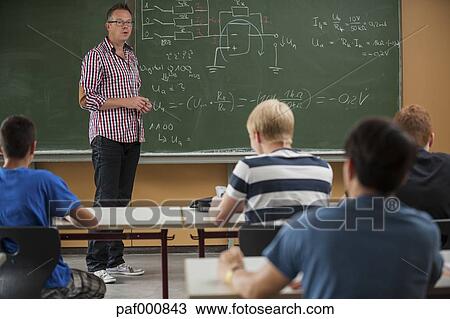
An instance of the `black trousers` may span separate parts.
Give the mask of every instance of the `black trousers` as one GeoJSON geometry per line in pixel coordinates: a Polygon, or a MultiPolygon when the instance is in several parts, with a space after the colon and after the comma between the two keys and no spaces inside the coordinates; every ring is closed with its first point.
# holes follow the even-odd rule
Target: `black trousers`
{"type": "MultiPolygon", "coordinates": [[[[96,187],[95,200],[95,206],[108,207],[123,207],[127,206],[131,198],[137,165],[139,160],[140,152],[140,143],[122,143],[110,140],[100,136],[96,136],[91,144],[92,152],[92,160],[94,168],[94,178],[96,187]]],[[[124,262],[123,255],[124,246],[122,241],[99,241],[93,240],[89,242],[86,260],[88,271],[92,272],[114,267],[124,262]]],[[[118,232],[116,231],[91,231],[94,232],[118,232]]]]}

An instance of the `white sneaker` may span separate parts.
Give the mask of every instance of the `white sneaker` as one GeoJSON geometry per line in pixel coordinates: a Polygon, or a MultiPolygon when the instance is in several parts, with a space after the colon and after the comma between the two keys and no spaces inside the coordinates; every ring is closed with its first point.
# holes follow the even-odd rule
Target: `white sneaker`
{"type": "Polygon", "coordinates": [[[111,268],[107,268],[107,272],[111,274],[117,275],[134,276],[138,276],[143,275],[145,271],[143,269],[135,268],[125,263],[123,263],[115,267],[111,268]]]}
{"type": "Polygon", "coordinates": [[[95,275],[101,279],[102,279],[105,284],[114,283],[116,282],[116,278],[112,276],[105,270],[98,270],[100,271],[95,271],[94,274],[95,275]]]}

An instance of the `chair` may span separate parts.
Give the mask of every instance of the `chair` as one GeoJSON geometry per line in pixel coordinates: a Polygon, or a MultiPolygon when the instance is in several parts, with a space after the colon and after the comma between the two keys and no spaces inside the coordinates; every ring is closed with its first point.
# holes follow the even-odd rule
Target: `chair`
{"type": "Polygon", "coordinates": [[[278,223],[264,224],[247,224],[242,226],[239,230],[239,242],[240,248],[244,256],[261,256],[263,251],[271,242],[277,234],[283,225],[279,222],[278,223]]]}
{"type": "Polygon", "coordinates": [[[439,228],[441,233],[442,247],[441,249],[445,250],[449,250],[450,248],[450,220],[438,220],[440,221],[436,221],[436,223],[439,228]]]}
{"type": "Polygon", "coordinates": [[[258,212],[265,214],[259,216],[266,222],[250,224],[246,224],[241,227],[239,231],[239,242],[241,250],[245,256],[261,256],[264,249],[269,245],[283,225],[297,220],[299,216],[307,211],[312,212],[322,207],[320,206],[309,205],[311,206],[281,206],[276,208],[276,211],[272,208],[265,210],[258,210],[258,212]]]}
{"type": "Polygon", "coordinates": [[[17,251],[10,253],[3,248],[3,252],[0,252],[6,258],[0,266],[0,298],[40,298],[40,294],[45,283],[53,271],[58,261],[60,253],[60,242],[58,230],[52,228],[38,227],[0,227],[0,242],[4,248],[5,240],[15,242],[18,247],[17,251]]]}

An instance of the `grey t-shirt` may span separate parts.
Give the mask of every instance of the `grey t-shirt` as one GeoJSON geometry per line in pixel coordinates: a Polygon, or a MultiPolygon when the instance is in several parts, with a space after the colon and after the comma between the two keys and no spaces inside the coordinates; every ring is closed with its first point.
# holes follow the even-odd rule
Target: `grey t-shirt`
{"type": "Polygon", "coordinates": [[[337,207],[320,208],[314,212],[308,212],[294,218],[284,226],[270,245],[264,250],[264,254],[280,272],[290,279],[294,279],[299,272],[303,272],[302,286],[304,290],[305,298],[425,298],[429,285],[434,285],[441,275],[443,260],[439,253],[440,249],[439,230],[428,215],[400,203],[368,196],[345,200],[337,207]]]}

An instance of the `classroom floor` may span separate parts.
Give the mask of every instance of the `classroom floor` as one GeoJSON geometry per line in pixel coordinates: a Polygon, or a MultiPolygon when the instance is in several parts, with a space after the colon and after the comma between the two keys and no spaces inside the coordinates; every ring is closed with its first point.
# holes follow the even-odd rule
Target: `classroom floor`
{"type": "MultiPolygon", "coordinates": [[[[125,254],[125,261],[133,266],[137,266],[144,269],[146,273],[142,276],[134,277],[117,276],[116,283],[107,285],[107,292],[105,298],[129,298],[133,299],[146,298],[161,298],[161,263],[159,254],[125,254]]],[[[186,298],[184,275],[184,258],[197,258],[197,253],[170,253],[168,257],[169,269],[169,298],[186,298]]],[[[63,257],[66,263],[72,268],[86,270],[85,255],[68,255],[64,254],[63,257]]],[[[218,253],[209,253],[206,257],[217,257],[218,253]]]]}

